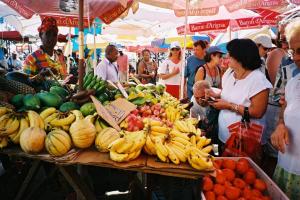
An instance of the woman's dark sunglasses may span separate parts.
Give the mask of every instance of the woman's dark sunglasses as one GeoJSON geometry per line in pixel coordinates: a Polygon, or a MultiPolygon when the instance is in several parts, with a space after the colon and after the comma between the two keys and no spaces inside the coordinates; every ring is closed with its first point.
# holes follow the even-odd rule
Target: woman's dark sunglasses
{"type": "Polygon", "coordinates": [[[180,49],[178,48],[172,48],[171,51],[180,51],[180,49]]]}

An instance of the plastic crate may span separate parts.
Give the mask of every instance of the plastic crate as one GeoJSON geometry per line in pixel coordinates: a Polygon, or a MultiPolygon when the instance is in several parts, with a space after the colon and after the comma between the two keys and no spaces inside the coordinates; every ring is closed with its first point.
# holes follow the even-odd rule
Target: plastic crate
{"type": "MultiPolygon", "coordinates": [[[[241,158],[244,158],[248,160],[252,168],[256,170],[258,177],[265,181],[266,185],[267,183],[267,188],[269,196],[273,199],[271,200],[289,200],[289,199],[282,191],[272,179],[253,161],[248,157],[215,157],[216,161],[218,159],[231,159],[237,161],[241,158]]],[[[204,195],[202,191],[201,195],[203,200],[207,200],[206,199],[204,195]]]]}

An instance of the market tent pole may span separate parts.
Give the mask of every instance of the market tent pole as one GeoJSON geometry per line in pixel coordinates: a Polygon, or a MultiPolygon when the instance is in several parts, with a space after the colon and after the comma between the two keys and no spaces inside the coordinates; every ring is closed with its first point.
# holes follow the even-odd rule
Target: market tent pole
{"type": "Polygon", "coordinates": [[[93,65],[93,69],[95,69],[97,65],[97,61],[96,46],[96,24],[95,23],[97,22],[94,22],[93,25],[94,30],[93,33],[93,40],[94,50],[93,55],[94,53],[93,65]]]}
{"type": "Polygon", "coordinates": [[[67,52],[68,52],[67,59],[67,73],[70,74],[70,57],[69,53],[71,52],[71,27],[69,27],[68,40],[68,42],[67,49],[68,47],[67,52]]]}
{"type": "Polygon", "coordinates": [[[84,41],[83,24],[83,20],[84,4],[84,0],[79,0],[79,38],[78,36],[79,42],[79,59],[78,74],[79,90],[83,90],[83,84],[84,68],[84,41]]]}
{"type": "Polygon", "coordinates": [[[185,56],[186,47],[187,35],[187,28],[188,24],[187,22],[189,10],[189,0],[186,0],[185,19],[185,23],[184,40],[183,57],[182,65],[181,76],[181,82],[180,87],[181,85],[180,92],[180,99],[182,99],[184,95],[185,85],[185,80],[184,75],[186,59],[185,56]]]}

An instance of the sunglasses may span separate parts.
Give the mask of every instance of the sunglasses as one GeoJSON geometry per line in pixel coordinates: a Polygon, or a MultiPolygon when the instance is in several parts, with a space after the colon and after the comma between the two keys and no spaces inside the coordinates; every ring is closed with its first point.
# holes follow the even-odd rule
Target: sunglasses
{"type": "Polygon", "coordinates": [[[180,49],[178,48],[172,48],[171,51],[180,51],[180,49]]]}
{"type": "Polygon", "coordinates": [[[266,47],[265,47],[260,44],[259,43],[258,47],[261,47],[265,50],[263,51],[268,51],[270,49],[266,47]]]}
{"type": "Polygon", "coordinates": [[[282,39],[278,40],[279,43],[283,43],[287,44],[288,43],[286,39],[282,39]]]}

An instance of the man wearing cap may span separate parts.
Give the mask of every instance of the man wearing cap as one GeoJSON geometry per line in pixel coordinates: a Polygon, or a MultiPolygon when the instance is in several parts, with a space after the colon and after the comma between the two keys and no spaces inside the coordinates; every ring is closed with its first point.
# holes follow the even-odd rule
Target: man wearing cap
{"type": "Polygon", "coordinates": [[[271,37],[269,35],[265,34],[259,34],[253,38],[253,40],[257,45],[259,50],[259,54],[261,58],[262,62],[261,68],[260,69],[266,76],[268,80],[270,80],[268,72],[266,66],[266,62],[265,64],[267,54],[269,50],[270,49],[274,47],[274,45],[272,43],[271,37]]]}
{"type": "Polygon", "coordinates": [[[52,73],[56,73],[60,70],[61,66],[59,63],[54,60],[54,48],[57,42],[58,30],[57,23],[55,19],[51,17],[47,17],[45,18],[44,18],[40,27],[38,28],[39,34],[42,44],[39,49],[34,52],[27,57],[24,62],[23,69],[23,71],[33,79],[38,80],[43,80],[43,76],[47,74],[46,68],[51,69],[52,73]]]}
{"type": "Polygon", "coordinates": [[[119,81],[119,70],[116,62],[118,58],[118,50],[115,45],[110,44],[110,45],[107,46],[105,50],[105,57],[97,66],[94,70],[94,74],[100,77],[104,80],[109,80],[115,83],[119,81]]]}
{"type": "Polygon", "coordinates": [[[207,46],[205,42],[201,40],[198,40],[193,44],[194,48],[194,55],[190,56],[187,60],[187,62],[184,73],[185,81],[185,86],[187,87],[184,87],[186,91],[185,98],[186,96],[190,99],[192,98],[193,92],[193,88],[192,90],[195,80],[195,76],[197,71],[199,67],[205,64],[204,58],[205,54],[205,50],[207,46]]]}

